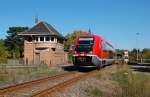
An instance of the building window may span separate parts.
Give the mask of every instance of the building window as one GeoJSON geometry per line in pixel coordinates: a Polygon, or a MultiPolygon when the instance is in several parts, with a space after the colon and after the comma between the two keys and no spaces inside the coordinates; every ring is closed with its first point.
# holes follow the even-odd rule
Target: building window
{"type": "Polygon", "coordinates": [[[48,36],[46,36],[46,41],[50,41],[50,37],[48,36]]]}
{"type": "Polygon", "coordinates": [[[64,41],[60,39],[59,38],[58,43],[63,44],[64,41]]]}
{"type": "Polygon", "coordinates": [[[44,37],[42,35],[40,38],[40,41],[44,41],[44,37]]]}
{"type": "Polygon", "coordinates": [[[28,42],[32,42],[32,40],[33,40],[31,36],[29,36],[27,40],[28,42]]]}
{"type": "Polygon", "coordinates": [[[51,41],[54,41],[54,37],[51,37],[51,41]]]}
{"type": "Polygon", "coordinates": [[[38,37],[35,37],[36,41],[38,41],[38,37]]]}
{"type": "Polygon", "coordinates": [[[54,50],[55,52],[56,48],[51,48],[53,52],[54,50]]]}

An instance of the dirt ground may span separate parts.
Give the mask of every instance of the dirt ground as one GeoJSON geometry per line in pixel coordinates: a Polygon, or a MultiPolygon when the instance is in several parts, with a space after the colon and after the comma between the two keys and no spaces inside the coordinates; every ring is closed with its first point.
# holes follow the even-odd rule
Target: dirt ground
{"type": "Polygon", "coordinates": [[[105,97],[112,97],[112,95],[115,95],[115,90],[119,88],[118,84],[114,81],[112,81],[112,79],[110,75],[108,74],[115,72],[117,68],[119,68],[118,66],[114,65],[115,66],[110,66],[102,68],[105,70],[100,71],[94,76],[86,79],[86,80],[78,82],[78,83],[73,86],[70,87],[66,89],[65,90],[63,93],[57,93],[57,97],[95,97],[96,94],[98,96],[96,97],[101,97],[103,95],[105,97]]]}
{"type": "MultiPolygon", "coordinates": [[[[127,65],[112,65],[110,66],[104,67],[103,70],[99,71],[95,76],[88,78],[85,80],[79,82],[72,86],[71,86],[60,93],[58,90],[58,93],[54,96],[57,97],[150,97],[150,93],[149,93],[145,91],[150,91],[146,89],[148,88],[142,88],[145,89],[144,92],[142,92],[143,90],[140,91],[140,89],[138,90],[135,88],[141,88],[140,86],[146,85],[144,84],[140,84],[143,83],[143,79],[142,82],[140,78],[139,74],[138,76],[134,78],[137,79],[138,77],[138,81],[134,80],[133,80],[135,75],[134,71],[131,78],[130,77],[130,70],[127,65]],[[135,86],[134,87],[134,83],[138,83],[140,85],[135,84],[135,86]],[[124,90],[124,86],[127,86],[126,90],[125,88],[124,90]],[[140,94],[141,94],[141,96],[136,96],[140,94]],[[132,78],[133,78],[131,81],[129,80],[132,78]],[[134,94],[134,91],[137,91],[135,92],[134,94]],[[139,93],[135,93],[138,92],[140,93],[138,94],[139,93]],[[130,92],[131,90],[131,94],[130,92]],[[144,96],[143,95],[144,93],[144,96]]],[[[148,86],[149,87],[150,89],[150,86],[148,86]]],[[[148,79],[150,79],[149,77],[148,79]]],[[[143,75],[142,76],[143,78],[143,75]]]]}

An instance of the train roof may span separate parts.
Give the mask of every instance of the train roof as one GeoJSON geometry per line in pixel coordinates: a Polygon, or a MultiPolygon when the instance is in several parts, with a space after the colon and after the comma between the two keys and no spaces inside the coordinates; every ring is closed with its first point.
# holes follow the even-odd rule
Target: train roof
{"type": "Polygon", "coordinates": [[[92,34],[85,34],[77,36],[80,37],[98,37],[102,39],[103,41],[102,37],[98,36],[100,35],[92,34]]]}
{"type": "Polygon", "coordinates": [[[104,40],[101,36],[94,34],[83,34],[85,35],[80,35],[76,37],[92,37],[101,38],[99,39],[103,41],[104,40]]]}

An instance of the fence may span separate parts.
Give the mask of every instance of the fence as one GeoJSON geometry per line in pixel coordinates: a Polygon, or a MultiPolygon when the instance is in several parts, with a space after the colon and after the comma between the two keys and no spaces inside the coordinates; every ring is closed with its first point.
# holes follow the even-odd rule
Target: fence
{"type": "Polygon", "coordinates": [[[7,62],[8,65],[13,65],[24,64],[24,62],[23,58],[18,58],[20,59],[8,59],[7,62]]]}
{"type": "Polygon", "coordinates": [[[129,62],[132,63],[139,63],[146,64],[150,64],[150,59],[137,59],[139,60],[135,59],[129,59],[129,62]]]}
{"type": "Polygon", "coordinates": [[[140,59],[139,58],[138,63],[150,63],[150,59],[140,59]]]}

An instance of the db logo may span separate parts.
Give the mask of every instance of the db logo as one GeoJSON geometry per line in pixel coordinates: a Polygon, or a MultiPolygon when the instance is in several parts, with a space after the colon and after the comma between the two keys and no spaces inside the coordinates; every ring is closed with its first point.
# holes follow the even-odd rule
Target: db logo
{"type": "Polygon", "coordinates": [[[78,56],[86,56],[88,54],[82,53],[78,56]]]}

